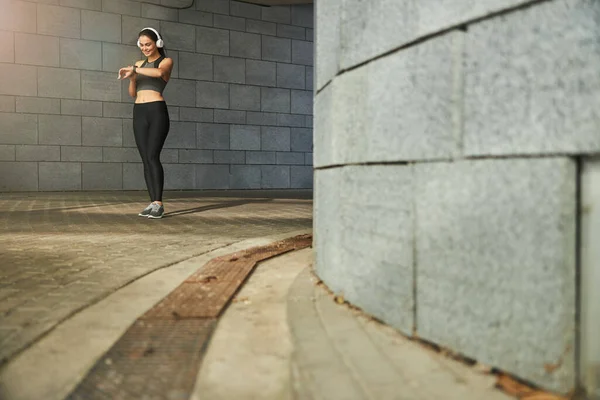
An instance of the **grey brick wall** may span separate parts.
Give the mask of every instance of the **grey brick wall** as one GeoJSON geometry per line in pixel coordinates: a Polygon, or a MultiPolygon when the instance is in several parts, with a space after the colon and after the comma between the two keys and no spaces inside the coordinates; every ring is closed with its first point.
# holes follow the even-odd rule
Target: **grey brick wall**
{"type": "MultiPolygon", "coordinates": [[[[330,0],[316,2],[317,26],[315,120],[315,233],[316,271],[329,287],[366,311],[403,331],[557,392],[566,393],[583,383],[591,395],[599,393],[600,339],[591,333],[598,320],[590,310],[597,310],[593,287],[600,287],[600,267],[589,243],[600,242],[597,229],[591,227],[600,187],[595,173],[600,153],[600,53],[598,49],[599,8],[597,2],[586,0],[392,1],[330,0]],[[584,325],[579,327],[578,307],[582,307],[584,325]],[[593,282],[579,281],[580,271],[593,282]],[[586,347],[578,355],[578,341],[586,347]]],[[[286,28],[287,15],[277,15],[277,31],[287,35],[268,45],[270,61],[282,56],[283,40],[289,40],[293,66],[278,67],[277,85],[290,88],[290,112],[300,115],[311,108],[310,88],[287,76],[287,72],[306,64],[305,76],[312,75],[311,59],[293,29],[286,28]]],[[[294,162],[298,153],[313,158],[311,125],[293,126],[290,119],[290,152],[278,157],[294,162]]],[[[303,166],[291,166],[290,183],[302,182],[303,166]]],[[[305,19],[291,12],[292,23],[305,19]]]]}
{"type": "Polygon", "coordinates": [[[313,7],[308,5],[265,7],[229,0],[197,0],[191,9],[174,9],[162,6],[181,7],[184,2],[173,0],[146,2],[131,0],[0,0],[0,187],[0,191],[103,190],[144,189],[141,161],[135,147],[132,128],[132,100],[127,93],[127,83],[116,80],[117,69],[143,57],[135,45],[139,30],[148,25],[161,30],[168,54],[175,62],[173,73],[165,93],[171,119],[171,129],[162,158],[165,165],[166,189],[306,188],[312,185],[312,140],[312,117],[313,7]],[[291,129],[303,129],[302,139],[291,129]]]}

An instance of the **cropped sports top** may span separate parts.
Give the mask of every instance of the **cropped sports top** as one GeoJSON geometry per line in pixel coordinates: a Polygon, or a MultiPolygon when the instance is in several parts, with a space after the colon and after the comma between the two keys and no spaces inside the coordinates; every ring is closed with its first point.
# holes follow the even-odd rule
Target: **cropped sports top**
{"type": "MultiPolygon", "coordinates": [[[[166,86],[167,82],[160,77],[156,78],[138,74],[136,77],[136,92],[143,90],[151,90],[156,91],[162,94],[166,86]]],[[[158,68],[161,62],[164,58],[166,57],[162,56],[153,62],[149,63],[147,58],[139,68],[158,68]]]]}

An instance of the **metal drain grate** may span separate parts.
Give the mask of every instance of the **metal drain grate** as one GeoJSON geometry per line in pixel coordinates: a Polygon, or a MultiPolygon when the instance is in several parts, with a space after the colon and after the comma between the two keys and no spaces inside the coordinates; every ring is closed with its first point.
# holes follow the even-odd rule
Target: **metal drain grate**
{"type": "Polygon", "coordinates": [[[102,358],[94,366],[69,396],[68,400],[127,400],[131,399],[158,400],[187,400],[193,388],[205,350],[215,326],[217,318],[252,271],[257,262],[291,251],[308,247],[312,244],[312,235],[302,235],[265,246],[253,248],[213,259],[191,276],[165,298],[136,321],[102,358]]]}

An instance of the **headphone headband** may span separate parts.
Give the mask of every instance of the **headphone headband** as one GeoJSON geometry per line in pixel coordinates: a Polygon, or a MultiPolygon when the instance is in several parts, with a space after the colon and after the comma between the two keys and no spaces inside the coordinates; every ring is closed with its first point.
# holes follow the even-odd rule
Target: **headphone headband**
{"type": "MultiPolygon", "coordinates": [[[[149,30],[155,33],[157,37],[156,45],[158,48],[162,48],[164,46],[164,42],[161,37],[157,30],[151,27],[146,27],[141,30],[140,33],[144,31],[145,30],[149,30]]],[[[138,40],[138,47],[140,47],[139,37],[138,40]]]]}

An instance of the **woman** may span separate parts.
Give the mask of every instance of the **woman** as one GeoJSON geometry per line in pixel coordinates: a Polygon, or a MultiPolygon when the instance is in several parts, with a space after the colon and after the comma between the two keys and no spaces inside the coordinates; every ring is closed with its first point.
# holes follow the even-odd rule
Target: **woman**
{"type": "Polygon", "coordinates": [[[172,59],[165,56],[164,43],[158,32],[152,28],[143,28],[139,34],[137,43],[147,60],[138,61],[132,66],[121,68],[118,75],[119,79],[129,78],[129,95],[135,98],[133,113],[133,124],[135,140],[143,162],[145,179],[151,202],[152,203],[137,215],[151,218],[161,218],[164,214],[164,207],[162,201],[162,195],[164,183],[164,172],[160,159],[160,154],[168,133],[170,125],[168,111],[162,93],[170,77],[173,65],[172,59]]]}

